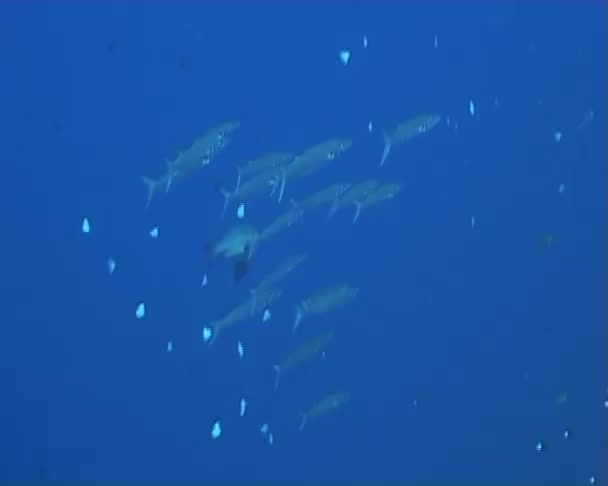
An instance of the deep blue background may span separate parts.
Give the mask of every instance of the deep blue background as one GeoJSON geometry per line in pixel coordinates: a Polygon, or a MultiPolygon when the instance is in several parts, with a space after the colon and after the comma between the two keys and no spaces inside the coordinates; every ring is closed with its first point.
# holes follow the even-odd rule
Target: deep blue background
{"type": "MultiPolygon", "coordinates": [[[[322,6],[152,4],[0,4],[0,84],[2,304],[0,430],[0,480],[36,480],[42,466],[50,480],[231,480],[240,479],[584,481],[593,474],[606,485],[606,53],[606,4],[468,5],[333,4],[322,6]],[[259,251],[248,283],[234,289],[227,265],[212,268],[208,288],[198,287],[206,266],[202,247],[222,230],[220,197],[212,188],[219,179],[232,184],[235,164],[274,149],[296,152],[332,136],[353,137],[353,148],[327,171],[288,187],[290,196],[300,196],[334,180],[376,177],[403,182],[399,199],[367,211],[354,227],[346,211],[329,221],[315,213],[259,251]],[[282,258],[298,251],[309,252],[308,264],[291,277],[270,324],[245,323],[207,350],[200,339],[200,327],[246,297],[246,288],[282,258]],[[146,194],[140,176],[161,174],[164,160],[215,124],[228,119],[242,120],[242,129],[215,163],[143,211],[146,194]],[[362,287],[357,302],[341,311],[304,322],[300,334],[290,335],[294,302],[321,286],[341,280],[362,287]],[[381,127],[390,127],[412,115],[430,110],[448,115],[452,122],[397,150],[380,171],[381,127]],[[288,375],[275,394],[271,366],[304,338],[327,329],[337,333],[326,357],[288,375]],[[353,402],[298,433],[297,412],[334,389],[351,390],[353,402]],[[225,428],[220,441],[209,438],[211,423],[219,417],[225,428]],[[257,428],[268,421],[276,441],[268,447],[257,428]],[[140,299],[148,303],[147,319],[137,322],[133,310],[140,299]],[[246,418],[238,418],[238,399],[244,394],[250,403],[246,418]],[[336,56],[341,48],[352,49],[351,63],[343,67],[336,56]],[[247,354],[239,361],[235,348],[236,339],[245,341],[247,354]],[[91,218],[92,234],[79,233],[83,216],[91,218]],[[109,279],[106,258],[116,258],[118,271],[109,279]],[[576,128],[592,108],[597,116],[580,131],[576,128]],[[147,231],[158,223],[161,237],[151,240],[147,231]],[[548,446],[543,454],[534,451],[538,439],[548,446]],[[476,103],[476,116],[468,116],[469,99],[476,103]],[[547,233],[555,239],[550,247],[540,244],[547,233]],[[554,402],[560,393],[568,393],[564,406],[554,402]],[[173,354],[164,352],[168,339],[174,342],[173,354]],[[558,129],[565,134],[560,144],[552,136],[558,129]]],[[[248,206],[251,222],[262,225],[280,213],[273,202],[261,200],[248,206]]]]}

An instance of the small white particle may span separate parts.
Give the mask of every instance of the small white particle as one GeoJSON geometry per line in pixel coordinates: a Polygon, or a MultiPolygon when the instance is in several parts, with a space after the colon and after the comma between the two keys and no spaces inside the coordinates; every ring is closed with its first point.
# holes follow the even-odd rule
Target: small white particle
{"type": "Polygon", "coordinates": [[[172,352],[173,348],[173,346],[172,341],[168,341],[167,343],[167,347],[166,349],[168,353],[172,352]]]}
{"type": "Polygon", "coordinates": [[[88,234],[89,233],[91,229],[89,220],[85,217],[82,221],[82,232],[86,234],[88,234]]]}
{"type": "Polygon", "coordinates": [[[212,427],[211,433],[211,437],[214,439],[215,439],[219,438],[221,434],[221,425],[219,421],[215,421],[212,427]]]}
{"type": "Polygon", "coordinates": [[[269,428],[268,424],[264,423],[260,428],[260,431],[263,435],[267,435],[269,430],[269,428]]]}
{"type": "Polygon", "coordinates": [[[348,64],[350,60],[351,54],[349,50],[342,50],[339,54],[340,61],[341,61],[343,65],[347,65],[348,64]]]}
{"type": "Polygon", "coordinates": [[[243,396],[240,401],[240,417],[243,417],[246,411],[247,403],[246,399],[243,396]]]}
{"type": "Polygon", "coordinates": [[[474,116],[475,114],[475,105],[473,101],[471,100],[470,99],[469,106],[469,112],[471,116],[474,116]]]}
{"type": "Polygon", "coordinates": [[[269,433],[268,436],[268,441],[270,445],[273,445],[274,441],[274,435],[271,433],[269,433]]]}
{"type": "Polygon", "coordinates": [[[475,218],[476,217],[472,216],[470,222],[471,228],[474,228],[475,226],[475,218]]]}
{"type": "Polygon", "coordinates": [[[567,429],[565,429],[563,435],[564,438],[567,439],[570,437],[570,431],[567,429]]]}
{"type": "Polygon", "coordinates": [[[537,452],[542,452],[544,449],[544,443],[542,441],[538,441],[540,442],[537,442],[536,447],[535,447],[537,452]]]}
{"type": "Polygon", "coordinates": [[[108,271],[110,276],[113,274],[116,268],[116,263],[114,259],[110,258],[109,258],[107,262],[108,271]]]}
{"type": "Polygon", "coordinates": [[[436,34],[434,37],[434,48],[437,48],[438,46],[438,37],[436,34]]]}
{"type": "Polygon", "coordinates": [[[213,332],[211,328],[209,327],[204,327],[202,331],[202,337],[204,342],[208,342],[211,338],[213,334],[213,332]]]}
{"type": "Polygon", "coordinates": [[[554,134],[554,140],[559,143],[563,137],[563,133],[560,131],[556,131],[554,134]]]}
{"type": "Polygon", "coordinates": [[[265,309],[263,314],[262,321],[263,323],[267,322],[271,319],[272,315],[269,309],[265,309]]]}
{"type": "Polygon", "coordinates": [[[589,479],[589,484],[594,485],[596,481],[594,476],[590,476],[589,479]]]}
{"type": "Polygon", "coordinates": [[[141,319],[145,317],[146,311],[146,307],[144,302],[141,302],[137,305],[135,314],[137,319],[141,319]]]}
{"type": "Polygon", "coordinates": [[[239,219],[243,219],[245,215],[245,205],[244,203],[240,203],[237,209],[237,216],[239,219]]]}
{"type": "Polygon", "coordinates": [[[367,36],[363,36],[363,47],[366,48],[368,47],[368,40],[367,36]]]}
{"type": "Polygon", "coordinates": [[[208,277],[205,273],[201,281],[201,287],[205,287],[208,283],[208,277]]]}
{"type": "Polygon", "coordinates": [[[558,187],[558,191],[557,189],[558,194],[563,194],[565,189],[565,185],[564,184],[560,184],[558,187]]]}
{"type": "Polygon", "coordinates": [[[152,228],[149,233],[152,238],[157,238],[159,234],[159,228],[156,226],[152,228]]]}
{"type": "Polygon", "coordinates": [[[373,123],[370,121],[368,124],[368,131],[371,132],[373,131],[373,123]]]}
{"type": "Polygon", "coordinates": [[[237,344],[237,351],[238,353],[240,358],[243,358],[245,352],[243,343],[240,341],[238,341],[237,344]]]}

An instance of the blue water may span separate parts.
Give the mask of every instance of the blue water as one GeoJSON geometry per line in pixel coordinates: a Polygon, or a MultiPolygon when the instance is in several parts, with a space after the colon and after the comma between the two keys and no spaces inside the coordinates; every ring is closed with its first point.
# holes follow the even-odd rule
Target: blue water
{"type": "MultiPolygon", "coordinates": [[[[606,484],[606,4],[600,2],[577,5],[520,2],[489,6],[335,4],[314,6],[161,4],[57,5],[0,3],[2,186],[2,303],[0,430],[0,480],[96,481],[232,480],[568,482],[606,484]],[[346,210],[327,222],[321,212],[311,214],[256,253],[248,279],[235,286],[229,264],[207,265],[203,248],[235,218],[233,210],[221,221],[222,198],[213,188],[220,181],[233,184],[236,164],[267,151],[299,151],[328,137],[352,137],[354,146],[328,169],[288,187],[290,197],[302,196],[336,180],[399,180],[403,187],[397,199],[364,211],[355,226],[346,210]],[[201,340],[201,327],[247,297],[247,290],[279,260],[301,250],[310,254],[306,264],[291,276],[269,323],[250,322],[225,333],[210,350],[201,340]],[[153,201],[147,213],[141,175],[161,175],[165,158],[226,119],[243,123],[230,145],[210,166],[153,201]],[[321,287],[341,280],[362,288],[355,303],[338,311],[305,321],[296,335],[290,334],[295,302],[321,287]],[[382,148],[381,131],[423,112],[439,112],[450,121],[394,150],[382,170],[378,164],[382,148]],[[288,375],[274,393],[272,366],[307,338],[328,329],[337,333],[323,360],[315,359],[288,375]],[[336,389],[351,392],[351,402],[299,430],[298,413],[336,389]],[[214,420],[221,420],[224,434],[216,441],[209,436],[214,420]],[[147,303],[147,317],[137,321],[134,312],[139,300],[147,303]],[[258,430],[267,422],[275,438],[271,446],[258,430]],[[244,418],[237,414],[241,396],[250,404],[244,418]],[[348,66],[338,60],[341,49],[352,51],[348,66]],[[82,218],[91,220],[91,234],[80,233],[82,218]],[[106,259],[115,258],[117,270],[110,278],[106,259]],[[235,351],[239,338],[247,348],[242,360],[235,351]],[[147,233],[156,224],[161,232],[156,240],[147,233]],[[204,272],[208,272],[209,286],[199,287],[204,272]]],[[[275,202],[263,198],[247,207],[247,220],[261,226],[280,214],[275,202]]]]}

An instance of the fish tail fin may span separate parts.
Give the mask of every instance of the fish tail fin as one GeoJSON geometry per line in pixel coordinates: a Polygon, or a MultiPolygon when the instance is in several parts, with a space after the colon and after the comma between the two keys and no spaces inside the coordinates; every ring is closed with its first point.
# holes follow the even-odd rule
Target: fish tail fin
{"type": "Polygon", "coordinates": [[[148,190],[147,201],[146,200],[145,210],[147,210],[156,191],[159,182],[146,176],[142,176],[142,180],[145,185],[146,183],[146,186],[148,190]]]}
{"type": "Polygon", "coordinates": [[[307,421],[307,414],[303,412],[300,412],[299,415],[301,422],[300,421],[299,431],[301,432],[305,426],[307,421]]]}
{"type": "Polygon", "coordinates": [[[303,313],[302,308],[299,304],[296,308],[296,313],[293,325],[292,332],[295,332],[298,328],[303,317],[303,313]]]}
{"type": "Polygon", "coordinates": [[[275,392],[278,388],[281,374],[281,369],[280,365],[274,365],[273,368],[275,372],[275,377],[274,388],[275,392]]]}
{"type": "Polygon", "coordinates": [[[380,163],[380,166],[383,166],[389,154],[390,154],[392,142],[390,136],[384,131],[383,130],[383,134],[384,146],[383,151],[380,163]]]}
{"type": "Polygon", "coordinates": [[[354,203],[355,207],[355,212],[352,223],[355,224],[357,221],[361,212],[362,204],[361,202],[356,202],[354,203]]]}
{"type": "Polygon", "coordinates": [[[279,193],[277,202],[280,204],[282,200],[285,190],[286,183],[286,179],[287,175],[285,170],[283,169],[282,168],[281,172],[279,189],[279,193]]]}

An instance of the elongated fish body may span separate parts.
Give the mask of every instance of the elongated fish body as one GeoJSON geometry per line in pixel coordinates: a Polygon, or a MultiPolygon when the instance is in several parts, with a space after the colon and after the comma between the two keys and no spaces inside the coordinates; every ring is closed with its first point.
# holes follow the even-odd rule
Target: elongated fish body
{"type": "Polygon", "coordinates": [[[349,204],[352,204],[367,197],[380,184],[374,180],[368,180],[357,184],[348,189],[343,195],[333,202],[332,206],[331,206],[327,216],[328,218],[341,208],[349,204]]]}
{"type": "Polygon", "coordinates": [[[311,174],[324,167],[326,163],[334,160],[341,154],[350,148],[352,141],[348,139],[331,139],[312,147],[296,157],[290,164],[283,168],[280,181],[279,188],[278,202],[281,202],[285,191],[286,181],[296,179],[311,174]]]}
{"type": "Polygon", "coordinates": [[[411,118],[397,126],[391,137],[393,143],[400,143],[405,142],[424,134],[436,126],[441,121],[442,116],[438,114],[422,114],[411,118]]]}
{"type": "Polygon", "coordinates": [[[244,178],[266,171],[280,168],[286,165],[294,159],[293,154],[285,153],[271,153],[249,161],[245,164],[241,166],[237,166],[238,173],[241,180],[244,178]]]}
{"type": "Polygon", "coordinates": [[[329,332],[315,337],[297,349],[291,354],[279,365],[274,365],[275,375],[275,391],[278,387],[280,378],[285,372],[309,359],[326,348],[328,344],[334,336],[334,332],[329,332]]]}
{"type": "Polygon", "coordinates": [[[224,317],[208,324],[212,331],[212,337],[208,344],[211,345],[217,338],[220,332],[252,317],[261,313],[282,296],[282,290],[278,289],[269,289],[261,292],[258,296],[250,298],[240,304],[232,310],[224,317]]]}
{"type": "Polygon", "coordinates": [[[338,201],[341,196],[348,191],[352,184],[351,182],[340,182],[321,190],[320,190],[301,201],[297,201],[292,198],[290,201],[293,208],[304,211],[318,207],[326,204],[330,204],[338,201]]]}
{"type": "Polygon", "coordinates": [[[221,256],[228,258],[243,255],[249,247],[252,253],[259,237],[259,231],[252,225],[243,223],[233,226],[209,248],[209,255],[212,259],[221,256]]]}
{"type": "Polygon", "coordinates": [[[398,125],[391,135],[383,131],[383,138],[384,144],[383,151],[380,162],[380,166],[384,165],[391,152],[392,147],[408,141],[421,135],[427,132],[437,125],[442,120],[442,115],[436,114],[422,114],[413,117],[398,125]]]}
{"type": "Polygon", "coordinates": [[[291,210],[276,218],[275,220],[262,230],[260,235],[259,242],[263,241],[290,227],[303,217],[303,212],[299,210],[291,210]]]}
{"type": "Polygon", "coordinates": [[[271,287],[279,283],[285,278],[294,270],[301,265],[301,263],[305,260],[307,255],[303,253],[293,255],[286,259],[274,268],[260,282],[256,288],[251,292],[255,294],[263,289],[271,287]]]}
{"type": "Polygon", "coordinates": [[[326,396],[314,405],[306,412],[300,413],[301,421],[299,431],[303,429],[307,422],[334,410],[335,410],[352,399],[350,393],[346,392],[337,392],[326,396]]]}
{"type": "Polygon", "coordinates": [[[354,202],[355,212],[352,223],[354,224],[358,219],[361,211],[364,208],[382,203],[395,198],[399,194],[401,187],[400,183],[390,183],[381,186],[371,193],[366,197],[354,202]]]}
{"type": "Polygon", "coordinates": [[[224,203],[222,213],[222,217],[223,217],[230,203],[236,200],[243,202],[251,198],[265,189],[273,187],[273,184],[277,185],[280,178],[280,173],[279,169],[272,169],[261,173],[243,182],[239,180],[233,192],[221,187],[218,188],[224,199],[224,203]]]}
{"type": "Polygon", "coordinates": [[[310,297],[300,302],[296,307],[296,313],[293,328],[294,333],[297,329],[302,319],[307,316],[322,314],[345,305],[351,301],[357,296],[359,289],[345,284],[340,284],[322,288],[310,297]]]}

